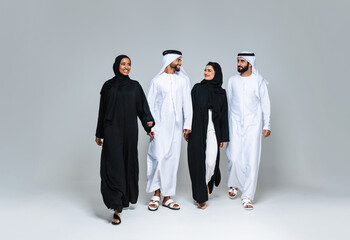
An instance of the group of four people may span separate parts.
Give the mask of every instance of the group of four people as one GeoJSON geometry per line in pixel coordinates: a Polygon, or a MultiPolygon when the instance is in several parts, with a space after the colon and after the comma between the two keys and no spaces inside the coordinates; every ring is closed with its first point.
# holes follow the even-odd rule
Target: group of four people
{"type": "Polygon", "coordinates": [[[139,173],[137,144],[138,140],[137,116],[150,138],[147,160],[147,183],[146,192],[155,192],[148,205],[150,211],[158,210],[161,194],[163,198],[162,205],[174,210],[181,208],[171,197],[175,195],[177,175],[181,149],[182,135],[188,143],[188,160],[193,196],[199,208],[205,209],[208,198],[214,187],[219,185],[221,178],[219,167],[220,151],[227,144],[229,198],[236,198],[239,189],[242,193],[242,204],[245,209],[253,209],[252,202],[255,194],[261,150],[261,136],[270,136],[270,103],[267,88],[267,81],[260,75],[255,66],[255,54],[250,52],[239,53],[237,57],[237,69],[240,74],[229,79],[226,92],[222,87],[223,79],[221,66],[215,62],[209,62],[205,67],[203,80],[191,89],[189,79],[182,66],[182,53],[175,50],[163,51],[163,59],[161,71],[152,79],[147,98],[138,82],[130,79],[131,59],[125,55],[118,56],[113,66],[115,77],[105,82],[101,90],[99,113],[96,134],[96,143],[102,147],[101,162],[101,191],[105,205],[114,211],[113,224],[121,224],[120,214],[123,208],[137,202],[139,173]]]}

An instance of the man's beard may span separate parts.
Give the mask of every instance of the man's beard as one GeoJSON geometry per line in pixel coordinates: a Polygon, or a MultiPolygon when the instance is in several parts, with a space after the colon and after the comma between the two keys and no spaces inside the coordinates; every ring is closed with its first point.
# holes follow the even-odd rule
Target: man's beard
{"type": "Polygon", "coordinates": [[[243,73],[247,71],[249,67],[249,64],[248,64],[244,67],[241,68],[243,69],[239,69],[239,67],[237,67],[237,71],[241,73],[243,73]]]}
{"type": "Polygon", "coordinates": [[[171,67],[177,72],[179,72],[181,67],[180,65],[179,68],[177,64],[175,65],[170,65],[170,67],[171,67]]]}

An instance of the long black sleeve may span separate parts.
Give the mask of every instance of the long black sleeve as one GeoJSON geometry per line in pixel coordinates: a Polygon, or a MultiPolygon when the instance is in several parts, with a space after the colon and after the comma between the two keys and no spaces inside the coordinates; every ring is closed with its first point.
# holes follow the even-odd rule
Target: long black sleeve
{"type": "Polygon", "coordinates": [[[99,110],[97,126],[96,132],[95,136],[99,138],[104,138],[103,131],[104,119],[106,107],[106,97],[104,91],[101,91],[100,96],[100,101],[99,110]]]}
{"type": "Polygon", "coordinates": [[[154,119],[150,111],[148,103],[143,90],[141,86],[139,84],[139,94],[140,100],[139,105],[137,111],[138,116],[142,124],[144,129],[147,133],[151,132],[151,128],[155,125],[154,119]],[[151,122],[152,120],[153,124],[150,128],[147,124],[147,122],[151,122]]]}

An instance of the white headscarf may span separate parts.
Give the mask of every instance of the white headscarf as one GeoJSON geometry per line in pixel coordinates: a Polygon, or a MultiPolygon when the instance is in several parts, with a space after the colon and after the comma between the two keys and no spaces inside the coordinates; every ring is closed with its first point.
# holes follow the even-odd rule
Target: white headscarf
{"type": "MultiPolygon", "coordinates": [[[[181,56],[182,58],[182,55],[171,53],[163,56],[162,62],[162,66],[160,71],[154,78],[158,77],[159,76],[164,73],[165,70],[167,66],[173,62],[176,59],[181,56]]],[[[175,71],[175,75],[176,74],[186,79],[190,79],[189,78],[187,74],[181,65],[180,70],[181,71],[175,71]]]]}
{"type": "MultiPolygon", "coordinates": [[[[245,59],[247,61],[252,65],[252,73],[256,75],[260,81],[264,81],[267,85],[268,84],[270,83],[265,79],[263,78],[261,74],[259,74],[259,72],[257,68],[256,67],[256,60],[255,56],[237,56],[237,58],[241,57],[245,59]]],[[[252,54],[252,52],[246,51],[243,51],[239,53],[243,54],[252,54]]]]}

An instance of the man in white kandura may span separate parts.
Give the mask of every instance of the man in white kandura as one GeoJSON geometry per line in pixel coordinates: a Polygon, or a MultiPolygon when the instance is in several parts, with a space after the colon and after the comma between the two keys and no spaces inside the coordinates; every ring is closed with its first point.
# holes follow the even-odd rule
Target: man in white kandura
{"type": "Polygon", "coordinates": [[[250,52],[240,52],[237,57],[237,70],[240,74],[232,77],[228,80],[227,93],[229,113],[229,121],[230,141],[227,146],[228,168],[228,178],[229,198],[236,198],[238,189],[242,192],[241,196],[243,207],[248,210],[252,210],[253,206],[252,202],[254,198],[257,183],[259,166],[261,153],[261,135],[267,138],[270,134],[270,103],[267,86],[268,82],[261,76],[255,66],[255,54],[250,52]]]}
{"type": "Polygon", "coordinates": [[[182,53],[175,50],[168,50],[163,52],[163,58],[161,71],[152,79],[147,99],[152,114],[155,120],[155,125],[152,129],[147,159],[147,192],[155,192],[148,206],[149,210],[154,211],[158,209],[161,193],[164,197],[162,205],[171,209],[177,210],[181,207],[173,201],[170,196],[174,196],[176,191],[177,172],[180,158],[182,135],[183,132],[185,140],[190,132],[192,120],[192,113],[191,90],[189,78],[182,67],[182,53]]]}

